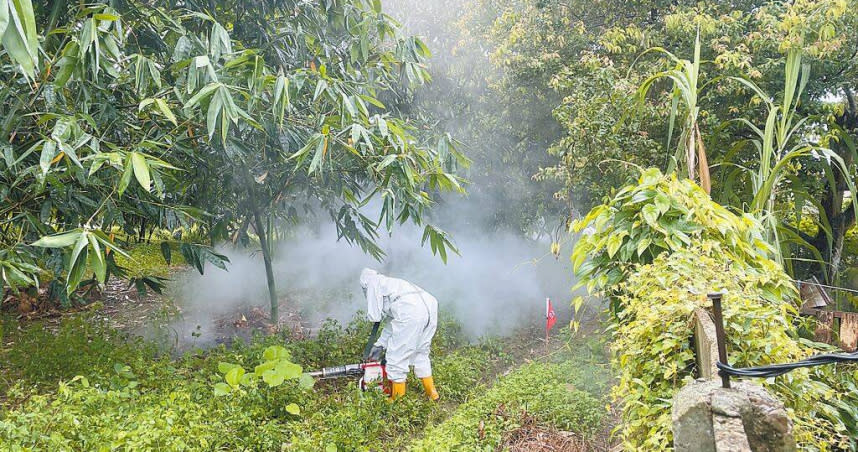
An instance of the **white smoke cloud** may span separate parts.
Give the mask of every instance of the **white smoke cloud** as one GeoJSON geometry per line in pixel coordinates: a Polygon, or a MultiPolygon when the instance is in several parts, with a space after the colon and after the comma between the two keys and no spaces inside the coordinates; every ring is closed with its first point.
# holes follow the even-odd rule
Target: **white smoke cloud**
{"type": "MultiPolygon", "coordinates": [[[[428,249],[420,246],[421,231],[405,227],[380,240],[387,255],[381,263],[363,253],[359,248],[337,240],[333,224],[322,224],[313,227],[305,226],[296,232],[293,238],[280,244],[274,257],[275,277],[279,294],[286,299],[287,309],[299,312],[304,324],[313,330],[327,317],[346,323],[360,310],[365,310],[365,302],[358,283],[358,275],[363,267],[374,268],[385,274],[414,282],[438,298],[440,310],[453,314],[461,323],[466,334],[473,339],[486,335],[504,335],[519,327],[541,324],[544,320],[544,299],[550,297],[562,320],[569,320],[570,289],[574,283],[570,263],[566,257],[556,259],[548,253],[550,244],[546,239],[534,240],[506,232],[459,231],[452,233],[461,255],[450,254],[446,265],[428,249]]],[[[206,344],[214,340],[215,320],[256,306],[267,312],[268,304],[266,280],[261,254],[242,249],[220,248],[231,260],[227,272],[209,265],[203,276],[190,269],[175,279],[171,285],[171,293],[183,312],[183,318],[173,325],[182,343],[206,344]],[[198,340],[192,333],[202,335],[198,340]]],[[[568,244],[560,256],[569,256],[568,244]]]]}

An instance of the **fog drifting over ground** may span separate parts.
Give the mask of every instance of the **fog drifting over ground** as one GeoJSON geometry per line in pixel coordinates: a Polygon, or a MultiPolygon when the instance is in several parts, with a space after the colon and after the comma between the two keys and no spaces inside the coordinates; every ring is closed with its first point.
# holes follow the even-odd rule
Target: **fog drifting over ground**
{"type": "MultiPolygon", "coordinates": [[[[278,292],[287,300],[287,310],[298,311],[305,326],[314,329],[327,317],[346,323],[366,307],[357,277],[363,267],[373,268],[385,274],[413,282],[439,298],[439,310],[452,314],[462,323],[464,331],[473,339],[486,335],[504,335],[519,327],[544,323],[545,298],[551,298],[561,320],[569,322],[570,289],[574,283],[568,258],[570,245],[566,243],[558,260],[549,253],[550,243],[547,239],[538,240],[507,232],[486,233],[466,230],[451,232],[461,255],[450,254],[446,264],[427,247],[420,247],[421,230],[405,227],[382,237],[381,244],[387,255],[380,263],[344,241],[337,241],[334,225],[324,224],[300,227],[293,238],[280,244],[274,257],[275,275],[278,292]]],[[[183,342],[193,339],[189,337],[199,325],[203,343],[207,342],[215,320],[227,314],[257,306],[267,312],[268,302],[264,268],[261,254],[250,249],[220,248],[231,260],[227,272],[209,265],[202,276],[191,269],[176,277],[171,285],[174,298],[184,312],[183,318],[173,325],[183,342]]]]}

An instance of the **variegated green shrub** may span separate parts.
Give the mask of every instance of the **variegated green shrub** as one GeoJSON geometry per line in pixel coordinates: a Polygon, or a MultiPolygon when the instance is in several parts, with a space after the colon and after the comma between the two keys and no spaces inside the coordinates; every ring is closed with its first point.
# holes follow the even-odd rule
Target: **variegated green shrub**
{"type": "MultiPolygon", "coordinates": [[[[586,284],[591,292],[596,287],[609,288],[627,279],[637,264],[649,263],[662,253],[686,248],[702,241],[717,243],[721,251],[734,260],[740,260],[756,266],[764,265],[773,248],[762,239],[757,222],[750,216],[736,216],[725,208],[711,201],[706,193],[689,179],[679,180],[675,175],[665,176],[655,167],[643,172],[637,184],[622,188],[612,200],[591,210],[587,216],[573,225],[575,231],[592,230],[592,233],[583,234],[576,244],[572,257],[574,271],[581,279],[579,284],[586,284]]],[[[767,296],[775,300],[781,293],[772,293],[767,296]]]]}
{"type": "MultiPolygon", "coordinates": [[[[592,227],[593,232],[582,236],[572,256],[577,273],[593,292],[602,292],[612,298],[613,363],[620,377],[612,393],[623,405],[622,439],[626,450],[663,450],[672,448],[671,407],[673,394],[694,377],[696,364],[691,344],[694,309],[708,306],[707,292],[724,292],[725,326],[731,365],[744,367],[799,360],[815,350],[797,336],[797,290],[779,265],[769,258],[771,247],[761,239],[759,223],[747,216],[737,216],[712,201],[701,188],[689,181],[661,175],[657,170],[646,170],[636,185],[625,188],[609,203],[595,208],[576,228],[592,227]]],[[[796,437],[803,449],[828,450],[847,446],[854,435],[854,420],[841,409],[842,401],[829,402],[852,370],[827,368],[798,370],[776,379],[761,381],[785,403],[796,426],[796,437]]]]}

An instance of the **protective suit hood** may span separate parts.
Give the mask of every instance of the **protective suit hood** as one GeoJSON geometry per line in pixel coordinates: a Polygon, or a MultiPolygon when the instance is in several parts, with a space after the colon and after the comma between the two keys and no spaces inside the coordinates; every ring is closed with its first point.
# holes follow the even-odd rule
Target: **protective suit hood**
{"type": "Polygon", "coordinates": [[[380,276],[378,272],[372,269],[368,268],[363,268],[360,274],[359,281],[362,288],[365,289],[375,280],[380,276]]]}
{"type": "Polygon", "coordinates": [[[360,278],[360,284],[366,297],[367,303],[367,318],[372,322],[380,322],[386,313],[385,310],[385,297],[389,297],[390,294],[385,282],[388,278],[369,268],[365,268],[361,271],[360,278]]]}

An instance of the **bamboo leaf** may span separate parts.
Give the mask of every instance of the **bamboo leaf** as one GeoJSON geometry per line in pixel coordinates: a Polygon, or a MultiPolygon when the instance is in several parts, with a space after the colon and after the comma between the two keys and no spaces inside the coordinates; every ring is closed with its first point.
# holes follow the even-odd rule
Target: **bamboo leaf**
{"type": "Polygon", "coordinates": [[[97,238],[93,234],[88,234],[87,236],[92,252],[90,253],[91,263],[97,280],[102,283],[106,280],[106,262],[97,238]]]}
{"type": "Polygon", "coordinates": [[[49,248],[65,248],[77,242],[82,233],[82,229],[76,229],[71,231],[55,235],[43,237],[30,245],[35,246],[49,248]]]}
{"type": "Polygon", "coordinates": [[[129,255],[115,244],[110,239],[103,231],[97,230],[91,231],[91,235],[95,236],[98,241],[104,246],[106,251],[110,250],[117,253],[126,258],[132,259],[130,255],[129,255]]]}
{"type": "Polygon", "coordinates": [[[51,139],[47,139],[43,141],[42,151],[40,155],[40,166],[43,175],[48,173],[49,170],[54,158],[55,158],[57,149],[56,142],[51,139]]]}
{"type": "Polygon", "coordinates": [[[309,152],[312,148],[316,146],[317,141],[321,139],[321,135],[313,135],[302,148],[290,156],[288,160],[296,159],[298,160],[297,164],[300,165],[304,158],[309,152]]]}
{"type": "Polygon", "coordinates": [[[19,64],[25,75],[30,78],[34,78],[38,48],[34,12],[30,0],[7,0],[7,22],[2,37],[2,43],[12,60],[19,64]]]}
{"type": "Polygon", "coordinates": [[[87,247],[89,243],[87,231],[82,231],[73,250],[70,255],[66,267],[70,269],[67,276],[66,290],[69,295],[78,287],[88,267],[87,263],[88,259],[87,247]]]}
{"type": "MultiPolygon", "coordinates": [[[[221,97],[216,93],[212,98],[209,104],[206,118],[207,130],[209,139],[211,139],[217,130],[217,118],[223,114],[223,102],[221,97]]],[[[225,119],[221,120],[225,122],[225,119]]]]}
{"type": "Polygon", "coordinates": [[[186,102],[184,107],[187,109],[191,109],[199,103],[204,99],[211,95],[215,90],[222,86],[220,83],[213,82],[200,89],[199,91],[186,102]]]}
{"type": "Polygon", "coordinates": [[[4,0],[0,2],[0,38],[4,35],[9,22],[9,17],[10,15],[8,2],[4,0]]]}
{"type": "Polygon", "coordinates": [[[134,175],[140,185],[148,192],[151,188],[150,170],[143,154],[136,152],[131,152],[129,156],[132,162],[134,175]]]}
{"type": "Polygon", "coordinates": [[[365,101],[381,109],[386,109],[386,108],[383,103],[374,97],[362,94],[358,96],[365,101]]]}
{"type": "Polygon", "coordinates": [[[322,160],[326,152],[328,138],[324,136],[317,142],[315,153],[308,170],[308,173],[312,174],[317,169],[321,166],[322,160]]]}
{"type": "Polygon", "coordinates": [[[328,87],[328,83],[324,80],[320,78],[317,83],[313,97],[313,102],[316,102],[321,95],[326,91],[328,87]]]}
{"type": "Polygon", "coordinates": [[[121,198],[124,192],[127,188],[130,183],[133,171],[133,166],[132,161],[130,157],[126,155],[126,159],[124,169],[118,185],[118,193],[121,198]]]}
{"type": "Polygon", "coordinates": [[[171,253],[172,251],[169,243],[167,242],[162,242],[160,245],[160,249],[163,257],[168,266],[171,265],[171,253]]]}
{"type": "Polygon", "coordinates": [[[160,98],[155,99],[155,103],[159,110],[164,115],[166,119],[175,125],[177,125],[177,121],[175,116],[168,106],[165,100],[160,98]]]}

